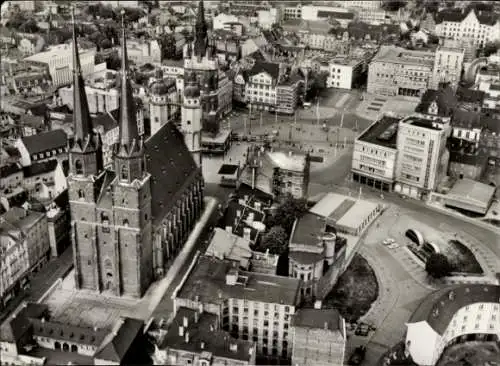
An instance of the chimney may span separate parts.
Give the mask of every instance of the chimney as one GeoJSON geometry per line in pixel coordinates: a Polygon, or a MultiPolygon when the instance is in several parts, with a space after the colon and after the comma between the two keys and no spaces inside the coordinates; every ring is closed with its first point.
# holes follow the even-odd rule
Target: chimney
{"type": "Polygon", "coordinates": [[[324,329],[327,330],[328,330],[328,322],[324,322],[324,329]]]}
{"type": "Polygon", "coordinates": [[[248,197],[248,195],[244,195],[244,199],[245,203],[248,202],[249,195],[248,197]]]}
{"type": "Polygon", "coordinates": [[[255,216],[253,212],[250,212],[248,217],[248,221],[249,223],[253,223],[254,219],[254,215],[255,216]]]}
{"type": "Polygon", "coordinates": [[[232,231],[232,226],[226,226],[225,229],[227,232],[232,233],[233,229],[232,231]]]}
{"type": "Polygon", "coordinates": [[[199,313],[200,315],[203,314],[204,310],[204,307],[202,303],[200,303],[199,306],[199,313]]]}
{"type": "Polygon", "coordinates": [[[202,350],[203,350],[205,346],[205,343],[202,341],[201,340],[200,347],[202,350]]]}
{"type": "Polygon", "coordinates": [[[214,331],[214,327],[213,324],[210,324],[210,331],[213,332],[214,331]]]}
{"type": "Polygon", "coordinates": [[[246,227],[244,229],[243,238],[247,240],[251,240],[251,229],[246,227]]]}
{"type": "Polygon", "coordinates": [[[194,316],[195,315],[194,321],[196,325],[197,324],[199,320],[199,313],[197,312],[195,312],[194,316]]]}
{"type": "Polygon", "coordinates": [[[233,352],[237,352],[238,349],[237,344],[238,343],[231,343],[230,346],[230,351],[233,352]]]}
{"type": "Polygon", "coordinates": [[[292,157],[293,156],[293,152],[291,151],[289,151],[289,157],[292,157]]]}
{"type": "Polygon", "coordinates": [[[241,217],[241,210],[237,210],[236,215],[236,217],[239,217],[237,218],[241,217]]]}
{"type": "Polygon", "coordinates": [[[316,300],[314,304],[314,308],[317,309],[321,309],[322,307],[322,301],[320,300],[316,300]]]}
{"type": "Polygon", "coordinates": [[[179,326],[179,336],[183,337],[184,335],[184,328],[183,326],[179,326]]]}
{"type": "Polygon", "coordinates": [[[189,332],[186,331],[185,336],[185,343],[189,343],[189,332]]]}
{"type": "Polygon", "coordinates": [[[187,328],[188,326],[188,319],[185,315],[183,318],[183,327],[187,328]]]}

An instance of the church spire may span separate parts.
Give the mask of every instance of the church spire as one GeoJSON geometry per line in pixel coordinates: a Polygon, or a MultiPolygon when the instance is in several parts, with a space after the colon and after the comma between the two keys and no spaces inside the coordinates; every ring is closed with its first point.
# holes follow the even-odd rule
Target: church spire
{"type": "Polygon", "coordinates": [[[76,31],[76,26],[74,16],[74,9],[72,10],[73,32],[73,115],[75,134],[75,143],[79,144],[82,150],[90,140],[89,138],[93,133],[92,123],[89,110],[82,73],[78,49],[76,31]]]}
{"type": "Polygon", "coordinates": [[[195,25],[194,54],[198,56],[204,56],[206,52],[207,46],[207,30],[208,28],[205,20],[204,7],[203,0],[200,0],[199,3],[196,23],[195,25]]]}
{"type": "Polygon", "coordinates": [[[142,149],[142,141],[139,135],[136,116],[135,102],[133,97],[132,88],[129,77],[129,70],[127,53],[125,27],[124,22],[124,11],[122,11],[122,42],[121,79],[121,95],[119,121],[119,143],[121,152],[124,152],[128,155],[134,153],[134,151],[142,149]]]}

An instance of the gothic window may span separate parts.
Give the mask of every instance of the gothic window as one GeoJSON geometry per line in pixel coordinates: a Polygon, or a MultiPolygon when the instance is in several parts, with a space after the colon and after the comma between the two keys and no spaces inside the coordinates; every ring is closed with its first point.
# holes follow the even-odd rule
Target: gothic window
{"type": "Polygon", "coordinates": [[[83,174],[83,166],[81,160],[77,159],[74,163],[75,165],[75,173],[78,174],[83,174]]]}
{"type": "Polygon", "coordinates": [[[123,226],[129,227],[127,226],[129,226],[129,222],[128,219],[124,219],[123,222],[123,226]]]}
{"type": "Polygon", "coordinates": [[[109,223],[109,217],[107,213],[102,212],[101,215],[101,223],[103,224],[102,231],[106,233],[108,233],[110,232],[109,223]]]}
{"type": "Polygon", "coordinates": [[[81,189],[79,189],[78,192],[78,198],[80,199],[84,199],[85,197],[84,191],[81,189]]]}
{"type": "Polygon", "coordinates": [[[122,164],[121,171],[121,179],[124,180],[128,180],[128,168],[126,164],[124,164],[123,166],[122,164]]]}

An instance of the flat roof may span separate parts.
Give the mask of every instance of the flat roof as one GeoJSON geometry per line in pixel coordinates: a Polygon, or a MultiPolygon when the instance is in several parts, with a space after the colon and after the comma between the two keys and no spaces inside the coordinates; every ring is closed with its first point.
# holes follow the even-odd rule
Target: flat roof
{"type": "Polygon", "coordinates": [[[283,169],[297,171],[303,171],[306,165],[307,157],[306,159],[306,154],[299,153],[292,151],[276,150],[271,152],[267,151],[266,153],[275,165],[283,169]]]}
{"type": "Polygon", "coordinates": [[[213,256],[222,259],[228,259],[240,262],[241,267],[248,268],[249,261],[252,256],[252,251],[250,248],[250,241],[234,234],[228,232],[220,228],[215,228],[214,234],[206,251],[206,255],[213,256]]]}
{"type": "Polygon", "coordinates": [[[317,238],[320,233],[324,231],[326,225],[325,221],[323,217],[314,213],[309,212],[299,219],[297,221],[294,228],[291,240],[292,243],[317,245],[318,240],[317,238]]]}
{"type": "Polygon", "coordinates": [[[409,64],[417,66],[426,66],[433,67],[435,55],[434,52],[414,50],[408,50],[404,48],[392,46],[382,46],[379,51],[375,56],[372,61],[385,62],[397,63],[402,64],[409,64]]]}
{"type": "Polygon", "coordinates": [[[406,124],[410,124],[410,125],[437,131],[441,130],[441,128],[437,127],[435,123],[439,123],[439,121],[434,121],[428,118],[425,118],[417,116],[410,116],[401,121],[406,124]]]}
{"type": "Polygon", "coordinates": [[[400,120],[399,118],[392,117],[384,115],[382,118],[375,122],[371,125],[358,137],[358,140],[361,141],[378,145],[389,148],[396,149],[397,147],[397,134],[398,124],[400,120]]]}
{"type": "MultiPolygon", "coordinates": [[[[72,44],[67,44],[63,45],[60,45],[46,51],[37,53],[28,57],[24,58],[24,61],[28,61],[45,63],[49,63],[52,58],[59,57],[64,57],[64,53],[65,54],[71,55],[72,51],[72,44]]],[[[87,49],[83,49],[79,48],[79,54],[80,56],[84,54],[92,51],[87,49]]]]}
{"type": "Polygon", "coordinates": [[[234,164],[223,164],[220,168],[218,172],[219,175],[230,175],[234,174],[238,170],[239,166],[234,164]]]}
{"type": "MultiPolygon", "coordinates": [[[[322,217],[330,217],[330,215],[335,214],[335,211],[347,200],[350,202],[354,201],[353,199],[347,196],[331,192],[329,192],[320,199],[309,211],[314,214],[318,215],[322,217]]],[[[336,219],[334,218],[338,215],[333,215],[332,219],[336,219]]]]}
{"type": "Polygon", "coordinates": [[[203,303],[208,303],[217,304],[229,298],[294,306],[298,303],[299,297],[300,279],[278,276],[268,274],[240,271],[238,273],[239,277],[246,277],[245,284],[238,283],[234,285],[230,285],[226,284],[226,275],[233,267],[234,263],[228,260],[222,260],[215,258],[205,256],[201,256],[178,293],[177,297],[194,301],[197,299],[203,303]]]}
{"type": "Polygon", "coordinates": [[[365,200],[357,200],[353,206],[337,221],[337,224],[345,227],[354,228],[358,228],[363,221],[368,218],[371,213],[375,211],[379,204],[365,200]]]}
{"type": "Polygon", "coordinates": [[[362,59],[349,56],[337,56],[332,59],[329,62],[330,65],[354,66],[355,66],[363,62],[363,60],[362,59]]]}
{"type": "Polygon", "coordinates": [[[292,322],[293,327],[302,327],[314,329],[326,329],[332,331],[339,331],[343,334],[343,326],[342,321],[343,319],[339,312],[335,309],[323,309],[305,308],[303,309],[299,309],[293,317],[292,322]]]}
{"type": "Polygon", "coordinates": [[[466,178],[458,179],[445,197],[453,198],[454,200],[471,201],[475,204],[488,205],[494,196],[496,189],[495,187],[476,181],[466,178]]]}

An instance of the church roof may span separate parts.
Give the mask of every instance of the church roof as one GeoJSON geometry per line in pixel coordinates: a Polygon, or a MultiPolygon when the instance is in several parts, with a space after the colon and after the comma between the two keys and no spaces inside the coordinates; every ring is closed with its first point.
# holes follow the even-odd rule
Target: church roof
{"type": "Polygon", "coordinates": [[[145,144],[146,152],[146,164],[147,170],[151,175],[152,206],[153,224],[158,224],[165,216],[174,204],[178,195],[190,180],[189,178],[196,172],[198,172],[198,168],[190,152],[187,148],[184,142],[183,136],[174,124],[167,123],[156,133],[147,140],[145,144]]]}
{"type": "Polygon", "coordinates": [[[123,318],[118,330],[114,333],[110,334],[111,339],[108,339],[107,343],[96,353],[95,358],[103,360],[116,362],[120,363],[124,358],[138,335],[141,331],[144,324],[141,320],[129,318],[123,318]]]}

